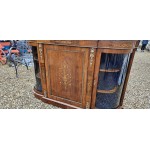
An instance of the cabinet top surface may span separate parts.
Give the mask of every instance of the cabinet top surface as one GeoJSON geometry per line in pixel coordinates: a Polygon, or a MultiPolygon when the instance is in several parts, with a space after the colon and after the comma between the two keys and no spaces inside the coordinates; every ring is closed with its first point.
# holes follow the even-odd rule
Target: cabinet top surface
{"type": "Polygon", "coordinates": [[[34,46],[34,45],[42,43],[42,44],[57,45],[74,46],[81,47],[85,47],[102,48],[110,48],[127,49],[131,49],[135,47],[137,47],[139,41],[133,40],[29,40],[29,43],[34,46]]]}

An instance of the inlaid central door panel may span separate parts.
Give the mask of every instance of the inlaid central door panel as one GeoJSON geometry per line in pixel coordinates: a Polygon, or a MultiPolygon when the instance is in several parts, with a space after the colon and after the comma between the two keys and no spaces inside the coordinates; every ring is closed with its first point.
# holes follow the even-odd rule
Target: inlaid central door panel
{"type": "Polygon", "coordinates": [[[86,94],[87,80],[88,60],[89,56],[89,49],[87,48],[82,48],[72,47],[62,46],[46,45],[44,48],[44,52],[46,57],[45,59],[46,69],[48,96],[50,98],[58,101],[63,102],[80,107],[84,107],[85,105],[86,94]]]}

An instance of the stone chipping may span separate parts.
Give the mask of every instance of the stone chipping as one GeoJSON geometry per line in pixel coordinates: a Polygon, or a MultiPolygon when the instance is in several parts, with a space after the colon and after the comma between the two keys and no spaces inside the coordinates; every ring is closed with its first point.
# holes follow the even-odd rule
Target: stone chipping
{"type": "Polygon", "coordinates": [[[124,102],[124,108],[142,109],[149,109],[150,107],[150,52],[144,51],[146,52],[141,52],[139,49],[136,53],[130,76],[129,80],[125,97],[124,102]]]}

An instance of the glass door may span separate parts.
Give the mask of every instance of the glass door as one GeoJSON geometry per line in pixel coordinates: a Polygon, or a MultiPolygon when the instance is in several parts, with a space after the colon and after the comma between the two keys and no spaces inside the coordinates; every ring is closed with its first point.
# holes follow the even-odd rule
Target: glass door
{"type": "Polygon", "coordinates": [[[39,61],[38,58],[37,47],[33,46],[32,45],[32,50],[34,63],[35,75],[36,82],[35,87],[35,89],[39,91],[40,92],[42,92],[42,87],[40,73],[39,61]]]}
{"type": "Polygon", "coordinates": [[[122,92],[125,79],[127,71],[131,53],[131,50],[124,50],[102,49],[98,49],[99,57],[97,64],[98,64],[95,72],[96,77],[96,81],[93,92],[92,101],[94,101],[92,108],[105,109],[111,109],[116,108],[118,107],[120,103],[120,99],[122,92]]]}

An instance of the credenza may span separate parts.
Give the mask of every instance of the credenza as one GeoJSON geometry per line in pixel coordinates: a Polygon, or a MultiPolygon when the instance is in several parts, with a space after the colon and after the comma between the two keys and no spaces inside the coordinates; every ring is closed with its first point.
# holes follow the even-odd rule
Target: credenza
{"type": "Polygon", "coordinates": [[[34,62],[35,74],[36,83],[34,87],[34,93],[35,97],[47,103],[63,108],[69,108],[98,109],[107,109],[122,108],[123,102],[131,68],[133,61],[136,49],[140,41],[124,40],[28,40],[29,44],[32,46],[32,50],[34,62]]]}

